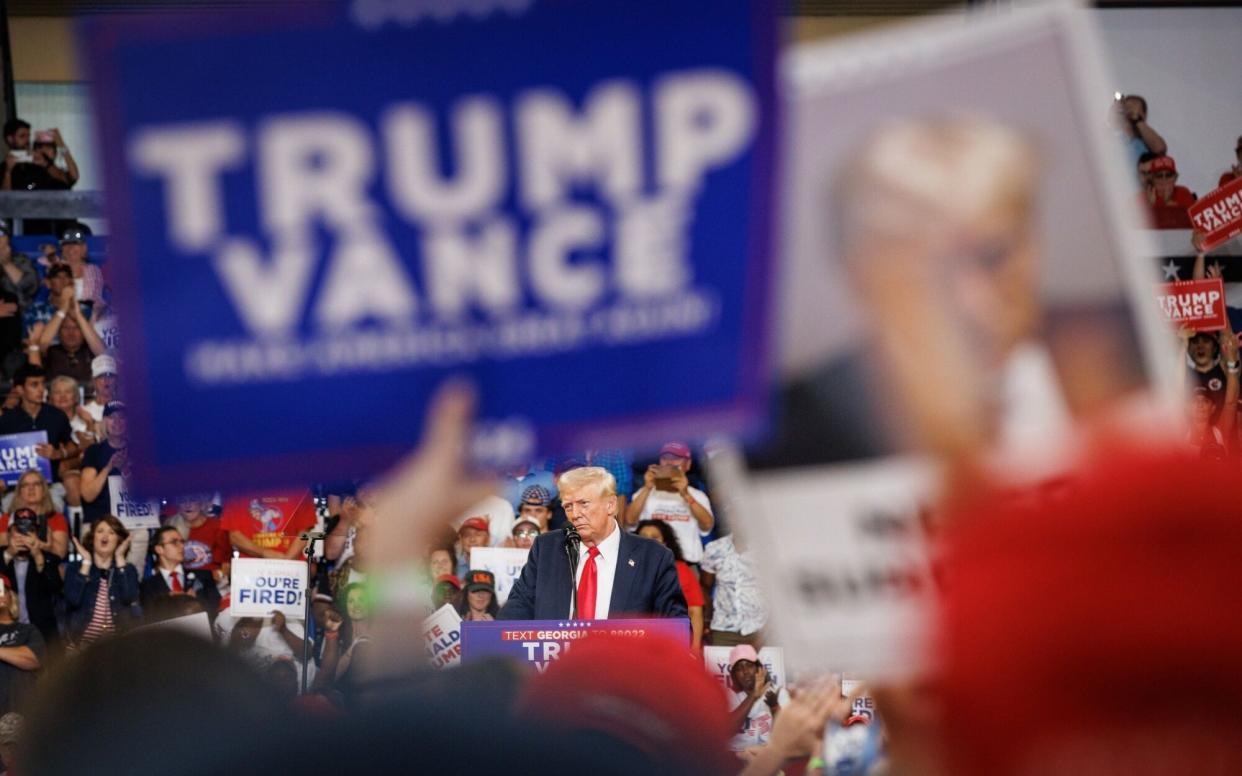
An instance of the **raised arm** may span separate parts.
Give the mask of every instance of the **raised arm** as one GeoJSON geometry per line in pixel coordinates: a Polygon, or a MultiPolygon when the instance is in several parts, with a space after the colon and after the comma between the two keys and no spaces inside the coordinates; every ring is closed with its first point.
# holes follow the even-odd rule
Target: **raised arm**
{"type": "Polygon", "coordinates": [[[107,349],[93,323],[81,313],[81,307],[75,302],[68,306],[69,312],[75,319],[82,331],[85,343],[93,355],[100,355],[105,353],[107,349]]]}
{"type": "Polygon", "coordinates": [[[71,187],[77,182],[80,176],[78,167],[69,148],[63,140],[58,128],[52,128],[53,137],[59,151],[66,164],[66,177],[65,182],[71,187]]]}
{"type": "Polygon", "coordinates": [[[634,494],[633,500],[626,505],[624,513],[625,526],[630,527],[637,523],[642,513],[648,498],[654,488],[654,468],[649,466],[644,475],[644,483],[641,489],[634,494]]]}
{"type": "Polygon", "coordinates": [[[1225,440],[1227,448],[1232,451],[1236,448],[1235,432],[1239,391],[1239,374],[1242,370],[1242,365],[1239,361],[1239,346],[1237,337],[1228,325],[1219,335],[1220,349],[1222,365],[1226,374],[1226,386],[1218,428],[1225,440]]]}

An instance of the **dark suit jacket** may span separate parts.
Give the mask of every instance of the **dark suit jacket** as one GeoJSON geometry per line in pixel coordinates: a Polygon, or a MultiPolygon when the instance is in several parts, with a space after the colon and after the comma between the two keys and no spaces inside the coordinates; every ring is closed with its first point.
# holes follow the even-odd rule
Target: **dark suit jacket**
{"type": "MultiPolygon", "coordinates": [[[[674,565],[672,552],[657,542],[634,535],[618,527],[621,532],[618,559],[610,602],[609,619],[629,616],[686,617],[687,608],[674,565]]],[[[549,620],[566,618],[570,610],[573,583],[569,572],[564,531],[552,531],[539,536],[532,547],[526,563],[498,619],[515,620],[549,620]]]]}
{"type": "Polygon", "coordinates": [[[58,630],[55,609],[56,597],[64,587],[59,572],[60,558],[53,553],[44,552],[45,561],[43,571],[39,573],[32,559],[27,565],[24,583],[17,579],[15,558],[11,560],[5,559],[3,563],[3,572],[19,590],[24,585],[27,609],[31,623],[39,630],[45,641],[51,641],[58,638],[58,630]]]}
{"type": "MultiPolygon", "coordinates": [[[[207,612],[213,619],[219,608],[220,596],[211,572],[206,570],[184,570],[183,586],[186,591],[195,590],[197,599],[202,603],[207,612]]],[[[140,601],[144,610],[149,610],[153,602],[172,591],[157,568],[151,575],[140,583],[140,601]]]]}

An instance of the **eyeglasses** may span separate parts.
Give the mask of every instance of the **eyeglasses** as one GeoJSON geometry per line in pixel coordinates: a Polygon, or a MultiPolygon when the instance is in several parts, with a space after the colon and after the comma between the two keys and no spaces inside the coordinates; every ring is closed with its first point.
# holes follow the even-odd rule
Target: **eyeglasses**
{"type": "Polygon", "coordinates": [[[1176,174],[1172,172],[1166,171],[1161,171],[1153,174],[1153,177],[1160,179],[1169,179],[1174,178],[1176,174]]]}
{"type": "Polygon", "coordinates": [[[526,530],[522,531],[515,532],[515,537],[520,538],[534,538],[538,537],[540,532],[537,530],[526,530]]]}
{"type": "Polygon", "coordinates": [[[168,540],[161,542],[161,546],[168,545],[184,545],[184,539],[177,538],[172,540],[168,540]]]}

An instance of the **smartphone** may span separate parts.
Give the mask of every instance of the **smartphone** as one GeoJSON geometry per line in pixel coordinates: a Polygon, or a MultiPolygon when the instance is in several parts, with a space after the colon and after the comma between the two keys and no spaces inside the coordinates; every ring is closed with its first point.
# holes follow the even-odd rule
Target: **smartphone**
{"type": "Polygon", "coordinates": [[[677,492],[673,484],[674,467],[662,465],[655,466],[654,486],[657,490],[669,492],[677,492]]]}
{"type": "Polygon", "coordinates": [[[11,154],[18,163],[30,163],[34,159],[31,151],[18,149],[10,152],[11,154]]]}

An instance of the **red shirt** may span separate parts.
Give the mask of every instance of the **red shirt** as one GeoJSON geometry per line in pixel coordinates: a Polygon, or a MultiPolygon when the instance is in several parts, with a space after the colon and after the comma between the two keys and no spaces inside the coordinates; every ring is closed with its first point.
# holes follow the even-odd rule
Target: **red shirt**
{"type": "Polygon", "coordinates": [[[705,605],[705,598],[698,577],[688,564],[678,560],[675,564],[683,594],[689,607],[705,605]]]}
{"type": "Polygon", "coordinates": [[[189,527],[189,536],[185,543],[184,568],[192,570],[216,570],[231,557],[231,545],[227,529],[223,529],[219,519],[207,518],[199,527],[189,527]]]}
{"type": "Polygon", "coordinates": [[[309,491],[292,491],[282,493],[234,498],[225,503],[220,520],[220,527],[226,531],[238,531],[244,534],[259,548],[286,552],[301,533],[313,527],[316,522],[314,501],[309,491]]]}
{"type": "Polygon", "coordinates": [[[1194,196],[1190,190],[1183,186],[1175,186],[1171,204],[1162,201],[1148,202],[1145,193],[1139,193],[1139,201],[1148,214],[1151,227],[1157,229],[1188,229],[1192,227],[1187,209],[1196,201],[1194,196]]]}
{"type": "Polygon", "coordinates": [[[1217,188],[1222,187],[1232,182],[1235,178],[1239,177],[1231,170],[1222,174],[1218,182],[1217,188]]]}

